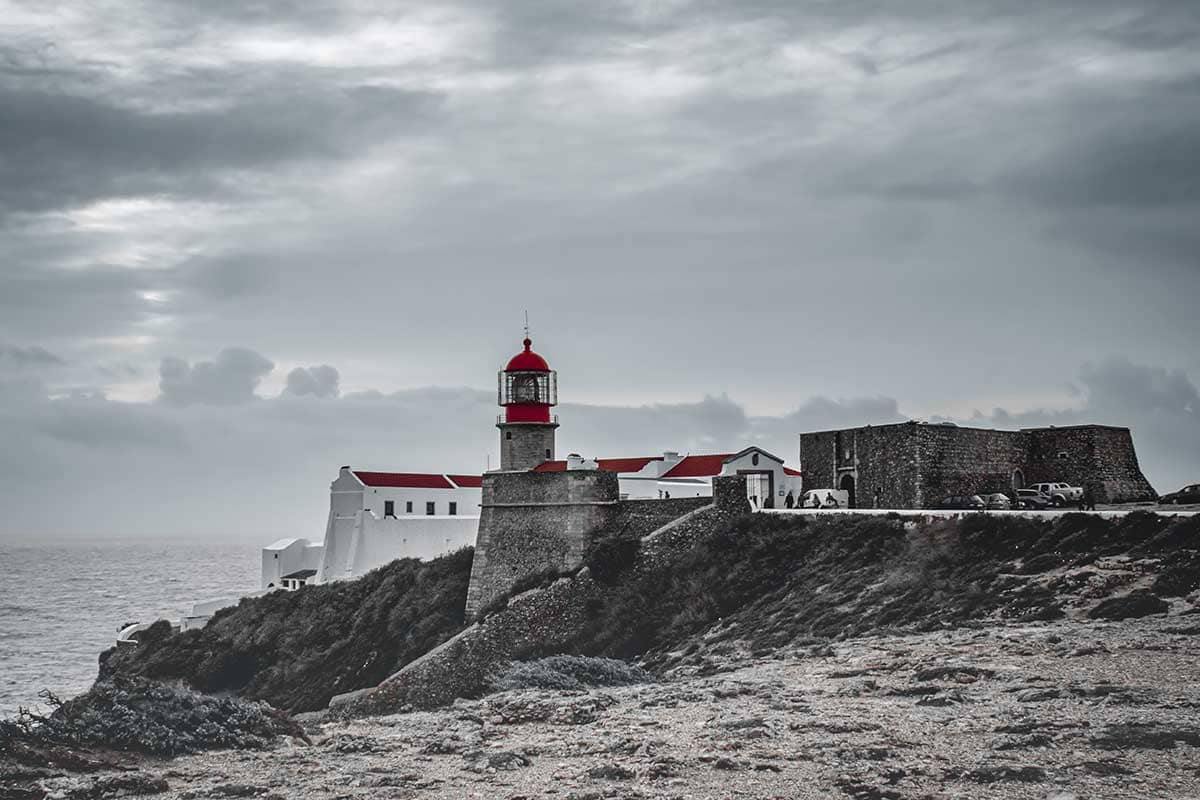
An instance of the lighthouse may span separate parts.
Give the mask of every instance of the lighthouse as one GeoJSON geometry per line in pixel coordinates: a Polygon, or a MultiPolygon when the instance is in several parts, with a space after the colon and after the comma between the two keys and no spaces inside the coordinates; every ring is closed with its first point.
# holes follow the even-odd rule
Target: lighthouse
{"type": "Polygon", "coordinates": [[[500,431],[500,470],[505,471],[531,470],[544,462],[553,460],[555,451],[555,431],[558,426],[557,417],[551,413],[551,408],[557,404],[557,379],[544,358],[532,350],[532,341],[527,335],[523,342],[524,349],[509,360],[505,368],[498,373],[498,404],[503,409],[497,420],[497,427],[500,431]]]}

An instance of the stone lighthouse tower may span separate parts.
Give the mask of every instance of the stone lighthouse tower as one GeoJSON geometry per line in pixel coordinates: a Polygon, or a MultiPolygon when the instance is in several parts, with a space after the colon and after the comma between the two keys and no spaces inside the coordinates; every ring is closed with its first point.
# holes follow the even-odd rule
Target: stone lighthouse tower
{"type": "Polygon", "coordinates": [[[555,431],[558,426],[557,417],[550,412],[557,403],[556,373],[550,369],[545,359],[531,350],[532,340],[527,336],[523,342],[524,350],[513,357],[498,375],[498,402],[502,409],[496,425],[500,431],[500,470],[505,471],[531,470],[546,461],[555,459],[555,431]]]}

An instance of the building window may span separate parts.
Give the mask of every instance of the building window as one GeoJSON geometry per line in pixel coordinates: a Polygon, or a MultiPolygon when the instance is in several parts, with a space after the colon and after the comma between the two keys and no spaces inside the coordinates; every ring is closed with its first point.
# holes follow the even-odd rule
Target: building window
{"type": "Polygon", "coordinates": [[[413,501],[406,501],[406,507],[405,509],[406,513],[413,513],[413,501]]]}
{"type": "Polygon", "coordinates": [[[449,506],[448,513],[450,515],[457,515],[457,502],[449,502],[449,506]]]}
{"type": "Polygon", "coordinates": [[[759,464],[759,455],[756,453],[752,455],[752,465],[754,466],[758,466],[759,464]]]}
{"type": "Polygon", "coordinates": [[[552,457],[550,449],[546,449],[545,452],[545,456],[546,460],[551,460],[552,457]]]}
{"type": "Polygon", "coordinates": [[[390,500],[386,500],[384,503],[384,517],[395,517],[394,501],[390,500]]]}
{"type": "Polygon", "coordinates": [[[426,504],[426,515],[435,515],[435,502],[429,500],[426,504]]]}
{"type": "Polygon", "coordinates": [[[507,440],[511,440],[512,438],[512,432],[510,431],[505,431],[505,439],[507,440]]]}

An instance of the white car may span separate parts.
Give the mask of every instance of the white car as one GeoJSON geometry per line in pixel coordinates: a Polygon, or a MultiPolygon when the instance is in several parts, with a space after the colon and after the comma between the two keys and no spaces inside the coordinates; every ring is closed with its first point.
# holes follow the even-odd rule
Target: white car
{"type": "Polygon", "coordinates": [[[1052,505],[1059,506],[1079,503],[1083,495],[1083,489],[1079,487],[1073,487],[1066,483],[1058,482],[1033,483],[1032,488],[1049,499],[1052,505]]]}

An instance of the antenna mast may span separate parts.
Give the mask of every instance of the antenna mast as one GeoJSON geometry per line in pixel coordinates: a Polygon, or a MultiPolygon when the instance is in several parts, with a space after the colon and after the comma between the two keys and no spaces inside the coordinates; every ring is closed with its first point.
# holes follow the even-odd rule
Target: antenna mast
{"type": "Polygon", "coordinates": [[[529,338],[530,329],[529,328],[529,323],[528,310],[524,310],[525,322],[524,328],[525,338],[529,338]]]}

